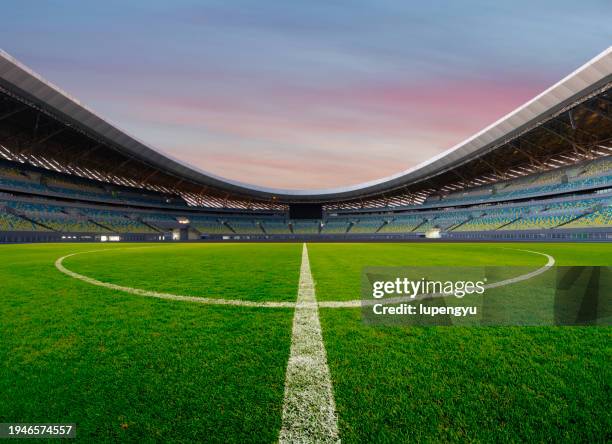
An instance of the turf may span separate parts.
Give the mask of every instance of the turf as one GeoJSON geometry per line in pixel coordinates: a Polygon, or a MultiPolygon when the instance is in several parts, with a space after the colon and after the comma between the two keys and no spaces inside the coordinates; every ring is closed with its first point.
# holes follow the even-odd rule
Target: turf
{"type": "Polygon", "coordinates": [[[82,442],[178,442],[195,441],[222,442],[275,441],[280,425],[286,364],[290,346],[292,311],[288,309],[257,309],[241,307],[215,307],[136,297],[89,285],[60,274],[53,266],[54,259],[69,252],[91,250],[92,245],[29,245],[25,246],[1,246],[3,260],[0,265],[3,284],[0,293],[0,363],[0,421],[49,422],[55,421],[76,422],[78,436],[82,442]]]}
{"type": "MultiPolygon", "coordinates": [[[[203,306],[199,304],[145,298],[94,286],[59,273],[52,264],[60,255],[102,249],[111,250],[69,257],[64,264],[72,270],[110,283],[187,295],[255,300],[295,300],[299,275],[301,244],[216,244],[144,245],[57,244],[1,246],[0,331],[0,421],[76,421],[80,442],[190,442],[276,442],[281,419],[285,371],[290,348],[292,309],[203,306]]],[[[393,327],[365,326],[357,309],[321,309],[321,319],[343,442],[470,441],[494,441],[603,442],[611,440],[611,328],[535,328],[393,327]]],[[[547,259],[518,249],[536,250],[553,255],[560,265],[612,265],[612,244],[309,244],[309,254],[318,300],[359,299],[360,274],[363,266],[442,265],[521,265],[539,268],[547,259]]]]}
{"type": "MultiPolygon", "coordinates": [[[[610,439],[612,420],[610,413],[612,374],[610,369],[612,329],[600,327],[525,327],[521,328],[503,327],[392,327],[363,325],[359,309],[321,309],[321,321],[335,393],[342,442],[604,442],[610,439]]],[[[318,300],[355,299],[360,297],[360,273],[364,266],[453,265],[544,265],[546,257],[501,248],[525,249],[552,254],[560,265],[612,265],[612,244],[440,244],[317,244],[308,246],[318,300]]]]}
{"type": "Polygon", "coordinates": [[[530,250],[550,254],[556,259],[558,265],[610,265],[612,261],[612,244],[589,244],[485,243],[470,244],[464,243],[387,243],[371,244],[357,243],[335,244],[316,243],[309,246],[311,268],[317,288],[317,297],[318,301],[359,299],[361,295],[361,274],[364,267],[373,266],[397,267],[406,266],[529,266],[535,267],[546,265],[547,259],[539,255],[519,250],[530,250]]]}
{"type": "Polygon", "coordinates": [[[296,300],[301,258],[301,244],[270,244],[264,248],[257,244],[200,244],[128,246],[130,247],[74,256],[66,259],[63,264],[71,270],[105,282],[149,290],[191,296],[258,301],[292,301],[296,300]]]}
{"type": "Polygon", "coordinates": [[[321,309],[321,317],[343,442],[604,442],[610,439],[612,420],[610,412],[612,372],[610,368],[610,328],[498,327],[369,327],[362,324],[359,309],[321,309]]]}

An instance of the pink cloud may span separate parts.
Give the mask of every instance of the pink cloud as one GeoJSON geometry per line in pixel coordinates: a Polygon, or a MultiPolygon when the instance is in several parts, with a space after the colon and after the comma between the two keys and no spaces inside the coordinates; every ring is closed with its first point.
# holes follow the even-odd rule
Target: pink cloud
{"type": "MultiPolygon", "coordinates": [[[[212,172],[243,181],[250,181],[263,185],[293,188],[338,186],[370,180],[397,172],[421,162],[469,136],[537,94],[543,88],[526,79],[511,82],[469,81],[443,83],[358,85],[309,89],[278,86],[272,89],[237,87],[235,91],[195,92],[189,96],[171,93],[125,96],[121,102],[125,116],[135,116],[139,127],[167,128],[172,134],[170,145],[160,147],[212,172]]],[[[106,96],[105,100],[114,101],[113,97],[106,96]]]]}

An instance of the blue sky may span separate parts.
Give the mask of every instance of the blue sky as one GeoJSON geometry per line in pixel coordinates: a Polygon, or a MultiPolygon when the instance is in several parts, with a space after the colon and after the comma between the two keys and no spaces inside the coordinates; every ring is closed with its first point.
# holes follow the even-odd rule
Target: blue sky
{"type": "Polygon", "coordinates": [[[317,188],[358,183],[394,173],[417,164],[463,140],[548,87],[612,44],[612,1],[571,2],[430,2],[414,5],[404,1],[303,1],[281,2],[249,1],[98,2],[10,0],[3,2],[1,47],[126,131],[160,149],[211,172],[245,182],[285,188],[317,188]]]}

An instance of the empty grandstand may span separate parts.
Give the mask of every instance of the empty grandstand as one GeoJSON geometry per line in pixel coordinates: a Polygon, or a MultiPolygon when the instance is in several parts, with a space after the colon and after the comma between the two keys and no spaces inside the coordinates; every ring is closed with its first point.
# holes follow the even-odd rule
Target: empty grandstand
{"type": "Polygon", "coordinates": [[[122,240],[141,241],[265,239],[323,239],[328,240],[423,239],[434,233],[445,239],[612,240],[612,53],[609,49],[555,85],[484,130],[432,160],[398,175],[361,185],[330,190],[298,191],[269,189],[226,180],[184,164],[122,132],[5,53],[0,53],[0,242],[122,240]],[[306,203],[320,208],[322,216],[291,220],[289,207],[306,203]]]}

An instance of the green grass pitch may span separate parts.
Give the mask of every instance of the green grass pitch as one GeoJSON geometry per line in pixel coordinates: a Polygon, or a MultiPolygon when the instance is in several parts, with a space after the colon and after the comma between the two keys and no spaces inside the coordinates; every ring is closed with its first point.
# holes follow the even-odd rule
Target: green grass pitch
{"type": "MultiPolygon", "coordinates": [[[[206,305],[142,297],[91,285],[60,273],[53,264],[58,257],[86,251],[63,261],[69,270],[109,283],[182,295],[254,301],[295,301],[301,260],[301,244],[55,244],[42,245],[3,245],[0,266],[0,422],[76,422],[80,442],[193,442],[276,442],[280,428],[286,367],[291,341],[293,309],[206,305]]],[[[320,316],[334,391],[342,442],[492,442],[605,442],[611,438],[612,327],[541,327],[377,327],[363,325],[358,308],[320,308],[320,316]]],[[[360,299],[360,270],[365,266],[444,265],[543,265],[547,259],[515,249],[534,250],[554,256],[558,265],[612,265],[612,244],[309,244],[309,255],[319,301],[360,299]]]]}

